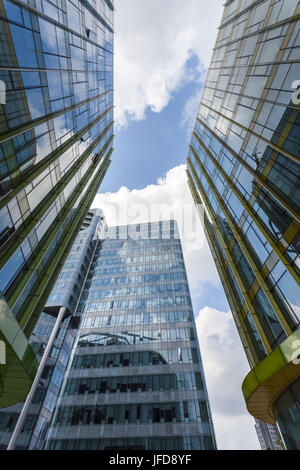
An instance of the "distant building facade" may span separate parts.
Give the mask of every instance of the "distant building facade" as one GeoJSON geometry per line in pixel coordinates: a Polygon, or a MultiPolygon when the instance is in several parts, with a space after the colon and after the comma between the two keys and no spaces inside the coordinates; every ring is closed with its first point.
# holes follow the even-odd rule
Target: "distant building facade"
{"type": "Polygon", "coordinates": [[[98,241],[76,313],[82,318],[76,341],[55,414],[47,439],[46,449],[59,450],[65,449],[124,450],[158,450],[215,449],[216,445],[190,296],[181,246],[176,221],[114,227],[108,230],[105,239],[98,241]]]}

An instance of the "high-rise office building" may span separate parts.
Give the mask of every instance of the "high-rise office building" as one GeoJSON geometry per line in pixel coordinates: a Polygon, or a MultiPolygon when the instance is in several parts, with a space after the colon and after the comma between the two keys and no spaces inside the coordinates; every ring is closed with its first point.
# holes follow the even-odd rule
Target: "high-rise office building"
{"type": "Polygon", "coordinates": [[[194,202],[202,209],[204,227],[251,369],[242,386],[248,410],[256,418],[271,424],[278,423],[287,448],[300,449],[300,367],[299,362],[300,344],[299,237],[300,167],[300,123],[298,86],[300,77],[300,3],[296,0],[231,0],[226,3],[189,149],[187,175],[194,202]]]}
{"type": "Polygon", "coordinates": [[[255,427],[260,444],[262,450],[286,450],[280,436],[279,432],[276,426],[270,424],[256,419],[255,422],[255,427]]]}
{"type": "Polygon", "coordinates": [[[87,2],[67,0],[55,2],[36,0],[20,1],[0,0],[0,161],[0,292],[0,342],[2,354],[0,366],[0,408],[6,407],[21,400],[27,395],[37,368],[37,362],[28,341],[69,249],[77,234],[110,163],[113,135],[113,0],[92,0],[87,2]]]}
{"type": "Polygon", "coordinates": [[[47,438],[46,449],[107,449],[111,450],[148,449],[153,450],[214,449],[216,445],[190,296],[181,245],[175,221],[153,223],[109,228],[104,239],[95,243],[94,253],[76,312],[82,319],[56,410],[47,438]]]}
{"type": "MultiPolygon", "coordinates": [[[[91,210],[87,214],[57,279],[41,315],[29,339],[30,344],[39,362],[41,361],[55,325],[57,312],[62,308],[66,309],[46,362],[42,368],[40,378],[36,386],[22,425],[21,424],[13,449],[40,450],[44,448],[48,431],[58,398],[80,321],[80,316],[75,316],[76,307],[88,272],[96,242],[104,235],[107,228],[104,216],[101,210],[91,210]]],[[[0,410],[0,449],[6,449],[10,441],[24,403],[17,404],[0,410]]]]}

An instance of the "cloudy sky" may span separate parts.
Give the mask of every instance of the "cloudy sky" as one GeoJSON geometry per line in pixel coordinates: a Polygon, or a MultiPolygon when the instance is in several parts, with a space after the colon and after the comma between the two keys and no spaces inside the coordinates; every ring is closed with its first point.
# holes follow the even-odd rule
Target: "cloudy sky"
{"type": "Polygon", "coordinates": [[[199,104],[202,89],[221,17],[223,0],[189,0],[183,4],[182,0],[116,0],[115,33],[115,147],[112,163],[93,205],[103,209],[109,225],[140,222],[165,218],[174,218],[178,221],[181,234],[187,271],[190,284],[197,327],[218,445],[218,449],[259,449],[253,418],[247,413],[241,391],[241,384],[249,369],[221,284],[198,218],[195,213],[186,180],[185,166],[188,144],[199,104]]]}

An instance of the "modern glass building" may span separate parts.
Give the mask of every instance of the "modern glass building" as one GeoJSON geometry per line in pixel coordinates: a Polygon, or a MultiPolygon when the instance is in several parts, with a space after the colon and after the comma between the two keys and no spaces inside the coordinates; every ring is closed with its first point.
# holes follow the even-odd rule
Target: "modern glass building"
{"type": "Polygon", "coordinates": [[[70,0],[56,1],[40,0],[18,1],[0,0],[0,75],[1,93],[0,116],[0,310],[0,343],[5,350],[5,364],[0,364],[0,407],[6,407],[21,400],[27,395],[37,368],[37,362],[28,341],[57,276],[110,163],[113,135],[113,16],[114,8],[112,0],[94,0],[86,1],[70,0]]]}
{"type": "MultiPolygon", "coordinates": [[[[14,447],[15,449],[40,450],[44,448],[48,431],[71,354],[78,327],[80,323],[80,317],[74,314],[90,265],[97,240],[104,235],[107,228],[103,213],[99,210],[93,210],[88,212],[55,284],[32,333],[28,340],[39,362],[44,353],[56,321],[56,313],[60,308],[65,307],[66,311],[46,362],[41,372],[41,376],[38,385],[35,390],[23,424],[20,428],[14,447]]],[[[24,403],[19,403],[0,410],[0,449],[6,449],[10,441],[24,403]]]]}
{"type": "Polygon", "coordinates": [[[216,449],[216,444],[198,343],[183,255],[176,222],[163,222],[115,227],[108,229],[105,238],[96,242],[91,263],[75,315],[81,317],[81,323],[56,410],[47,438],[46,448],[53,450],[71,449],[118,450],[151,450],[216,449]]]}
{"type": "Polygon", "coordinates": [[[278,423],[287,448],[300,449],[300,367],[299,363],[300,343],[299,237],[300,169],[300,123],[298,86],[300,77],[300,3],[296,0],[231,0],[226,3],[189,149],[187,174],[191,192],[203,215],[202,221],[251,369],[242,386],[248,410],[256,418],[271,424],[278,423]]]}

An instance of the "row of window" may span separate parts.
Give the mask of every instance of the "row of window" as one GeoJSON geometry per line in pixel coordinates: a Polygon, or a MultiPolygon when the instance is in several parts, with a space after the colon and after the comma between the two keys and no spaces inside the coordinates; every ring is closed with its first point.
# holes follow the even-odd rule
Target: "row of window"
{"type": "Polygon", "coordinates": [[[78,307],[77,312],[85,312],[117,310],[140,309],[147,309],[160,307],[171,306],[191,305],[191,300],[189,296],[170,296],[166,297],[146,298],[138,299],[109,301],[107,302],[86,301],[81,301],[78,307]]]}
{"type": "Polygon", "coordinates": [[[114,288],[107,290],[90,288],[84,290],[81,296],[81,301],[96,299],[100,299],[108,297],[115,297],[144,295],[161,294],[165,294],[171,292],[190,292],[186,284],[176,283],[172,284],[164,284],[143,286],[139,286],[119,288],[114,288]]]}
{"type": "Polygon", "coordinates": [[[116,264],[137,264],[150,263],[154,262],[161,261],[175,260],[182,259],[182,253],[162,253],[157,255],[135,256],[125,257],[127,256],[118,256],[108,259],[104,259],[100,258],[96,266],[108,266],[116,264]]]}
{"type": "Polygon", "coordinates": [[[136,255],[143,256],[154,254],[161,253],[181,252],[181,247],[179,243],[175,244],[170,242],[168,245],[150,245],[147,247],[140,247],[136,246],[131,248],[131,244],[126,245],[125,247],[112,249],[114,247],[110,247],[110,249],[104,249],[104,247],[97,253],[102,257],[120,257],[125,258],[136,255]]]}
{"type": "Polygon", "coordinates": [[[164,225],[156,226],[151,222],[148,226],[138,225],[132,225],[112,227],[107,231],[106,236],[111,239],[118,240],[125,240],[130,242],[130,243],[141,240],[156,239],[169,240],[178,239],[179,237],[177,228],[174,228],[174,224],[170,221],[164,221],[164,225]]]}
{"type": "Polygon", "coordinates": [[[209,423],[209,416],[207,406],[205,401],[197,400],[190,401],[163,403],[152,403],[134,404],[83,406],[66,406],[60,407],[54,421],[54,426],[67,426],[90,425],[112,424],[167,423],[185,423],[200,422],[209,423]]]}
{"type": "Polygon", "coordinates": [[[180,363],[187,364],[198,364],[199,362],[198,353],[196,348],[180,348],[164,349],[157,351],[140,351],[119,353],[101,354],[92,354],[76,355],[73,360],[72,367],[74,369],[104,368],[113,367],[127,367],[148,366],[180,363]]]}
{"type": "Polygon", "coordinates": [[[65,395],[78,395],[99,393],[99,394],[120,392],[121,393],[133,392],[166,391],[180,391],[203,390],[203,383],[200,373],[195,373],[177,374],[172,374],[147,375],[139,376],[130,376],[110,377],[70,379],[67,382],[64,392],[65,395]]]}
{"type": "MultiPolygon", "coordinates": [[[[253,301],[260,306],[254,308],[259,308],[262,314],[261,322],[266,324],[267,331],[271,345],[274,346],[284,339],[284,332],[280,322],[262,290],[260,290],[253,301]]],[[[252,268],[244,255],[238,243],[231,244],[231,255],[236,266],[240,274],[243,283],[246,289],[249,289],[255,278],[252,268]]],[[[287,305],[284,305],[284,299],[282,298],[281,303],[282,310],[287,320],[293,328],[295,322],[295,315],[291,308],[287,305]]],[[[221,217],[219,226],[224,236],[224,240],[229,244],[233,236],[230,228],[222,223],[221,217]]],[[[245,241],[246,245],[251,247],[251,251],[255,251],[259,252],[259,243],[257,237],[254,241],[252,236],[254,232],[253,232],[249,241],[245,236],[245,241]],[[253,242],[255,246],[251,246],[253,242]]],[[[212,205],[214,211],[218,211],[218,204],[208,186],[204,189],[206,190],[212,205]]],[[[239,220],[243,211],[241,205],[236,203],[231,210],[233,215],[235,214],[237,220],[239,220]]],[[[268,251],[265,250],[264,260],[268,255],[268,251]]],[[[227,196],[231,192],[227,190],[227,196]]],[[[233,198],[231,198],[231,203],[233,202],[233,198]]],[[[226,207],[230,207],[229,203],[226,207]]],[[[277,294],[274,291],[274,296],[277,294]]]]}
{"type": "MultiPolygon", "coordinates": [[[[131,266],[119,266],[112,268],[105,268],[93,270],[89,271],[88,279],[91,279],[105,275],[127,274],[131,274],[141,272],[145,272],[143,273],[149,272],[162,271],[167,272],[170,270],[184,270],[184,262],[179,262],[175,263],[171,262],[169,263],[165,263],[147,264],[145,265],[139,264],[131,266]]],[[[69,267],[75,267],[75,264],[69,267]]]]}

